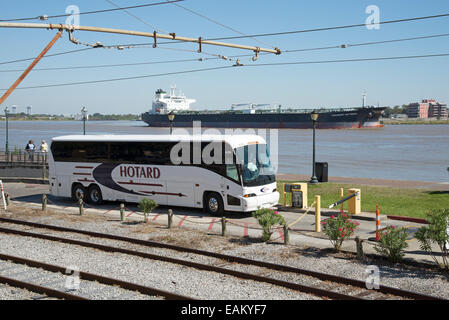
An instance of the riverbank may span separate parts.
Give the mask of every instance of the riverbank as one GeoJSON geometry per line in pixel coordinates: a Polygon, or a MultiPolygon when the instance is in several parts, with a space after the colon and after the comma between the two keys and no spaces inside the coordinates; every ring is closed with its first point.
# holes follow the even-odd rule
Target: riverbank
{"type": "Polygon", "coordinates": [[[414,120],[402,120],[384,119],[383,122],[384,125],[449,125],[449,119],[433,120],[432,119],[428,120],[424,119],[414,120]]]}
{"type": "MultiPolygon", "coordinates": [[[[314,201],[315,195],[321,195],[321,205],[324,209],[340,199],[340,188],[344,188],[345,195],[347,195],[348,189],[355,188],[361,190],[361,199],[362,211],[367,212],[376,212],[376,205],[379,205],[381,214],[421,218],[425,218],[427,213],[434,209],[445,208],[449,208],[449,178],[447,183],[439,183],[431,182],[356,178],[331,177],[328,183],[320,183],[316,185],[308,185],[308,200],[309,205],[314,201]]],[[[307,182],[311,178],[303,175],[298,175],[278,174],[278,188],[281,192],[280,204],[283,202],[282,187],[284,183],[293,181],[298,182],[307,182]]],[[[347,209],[347,203],[344,208],[347,209]]]]}

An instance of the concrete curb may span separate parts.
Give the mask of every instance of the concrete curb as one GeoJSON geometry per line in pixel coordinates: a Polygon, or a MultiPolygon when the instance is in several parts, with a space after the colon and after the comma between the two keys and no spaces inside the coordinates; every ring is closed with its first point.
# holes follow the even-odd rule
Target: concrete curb
{"type": "Polygon", "coordinates": [[[424,219],[410,217],[400,216],[395,216],[387,215],[388,219],[395,220],[411,222],[422,224],[428,224],[428,222],[424,219]]]}

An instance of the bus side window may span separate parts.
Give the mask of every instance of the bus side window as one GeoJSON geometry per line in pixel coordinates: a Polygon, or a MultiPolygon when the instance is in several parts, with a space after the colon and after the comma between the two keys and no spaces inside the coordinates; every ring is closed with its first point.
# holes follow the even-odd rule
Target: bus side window
{"type": "Polygon", "coordinates": [[[108,155],[107,144],[95,142],[91,143],[86,144],[86,158],[84,161],[86,162],[103,163],[108,161],[108,155]]]}
{"type": "Polygon", "coordinates": [[[236,165],[226,165],[226,176],[231,179],[235,181],[239,182],[239,177],[237,167],[236,165]]]}

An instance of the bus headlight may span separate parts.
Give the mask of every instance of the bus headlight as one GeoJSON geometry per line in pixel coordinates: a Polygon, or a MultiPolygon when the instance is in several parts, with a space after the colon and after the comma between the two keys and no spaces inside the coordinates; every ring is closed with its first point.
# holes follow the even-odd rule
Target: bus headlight
{"type": "Polygon", "coordinates": [[[247,198],[254,197],[257,195],[253,193],[249,194],[245,194],[244,197],[247,198]]]}

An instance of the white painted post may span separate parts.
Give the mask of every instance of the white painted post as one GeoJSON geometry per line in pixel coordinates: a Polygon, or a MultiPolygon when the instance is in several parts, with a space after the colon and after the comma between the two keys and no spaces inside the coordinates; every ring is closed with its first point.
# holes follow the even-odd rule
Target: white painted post
{"type": "Polygon", "coordinates": [[[1,192],[2,199],[5,211],[7,208],[6,201],[4,192],[4,188],[3,185],[2,180],[0,180],[1,192]]]}

